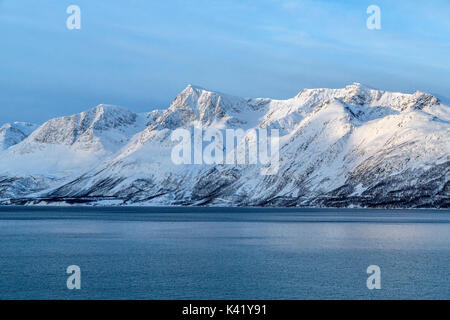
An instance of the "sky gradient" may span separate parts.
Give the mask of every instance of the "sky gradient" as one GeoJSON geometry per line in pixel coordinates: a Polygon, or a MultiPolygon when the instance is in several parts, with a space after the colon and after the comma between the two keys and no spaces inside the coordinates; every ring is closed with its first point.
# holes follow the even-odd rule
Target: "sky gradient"
{"type": "Polygon", "coordinates": [[[309,0],[168,0],[162,1],[130,0],[126,1],[86,0],[0,0],[0,32],[1,36],[0,65],[0,124],[15,121],[43,122],[51,118],[81,112],[101,103],[121,105],[137,112],[149,111],[156,108],[166,108],[179,92],[189,83],[239,96],[254,97],[291,98],[304,88],[325,87],[342,87],[355,81],[384,90],[411,92],[419,90],[445,97],[450,97],[450,0],[421,1],[401,0],[394,1],[362,0],[341,1],[309,0]],[[67,30],[66,25],[66,8],[73,3],[81,8],[81,30],[67,30]],[[366,28],[367,6],[375,4],[381,8],[381,30],[370,30],[366,28]]]}

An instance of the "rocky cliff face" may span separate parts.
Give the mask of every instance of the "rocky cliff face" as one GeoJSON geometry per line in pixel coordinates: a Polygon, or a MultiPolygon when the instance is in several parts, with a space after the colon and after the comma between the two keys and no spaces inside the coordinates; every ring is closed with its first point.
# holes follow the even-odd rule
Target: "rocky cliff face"
{"type": "MultiPolygon", "coordinates": [[[[0,151],[0,202],[4,204],[73,203],[141,205],[192,205],[366,207],[411,208],[424,207],[448,208],[450,201],[450,108],[431,95],[419,92],[412,94],[396,93],[373,89],[355,83],[342,89],[305,89],[292,99],[276,100],[266,98],[244,99],[189,86],[174,100],[167,110],[159,110],[144,114],[136,114],[123,108],[102,106],[74,116],[51,120],[17,142],[0,151]],[[171,139],[171,133],[178,128],[192,129],[193,127],[212,128],[222,130],[229,128],[246,130],[260,128],[279,129],[279,169],[272,175],[260,175],[262,164],[217,164],[175,165],[170,158],[175,143],[171,139]]],[[[252,139],[248,133],[245,139],[252,139]]]]}

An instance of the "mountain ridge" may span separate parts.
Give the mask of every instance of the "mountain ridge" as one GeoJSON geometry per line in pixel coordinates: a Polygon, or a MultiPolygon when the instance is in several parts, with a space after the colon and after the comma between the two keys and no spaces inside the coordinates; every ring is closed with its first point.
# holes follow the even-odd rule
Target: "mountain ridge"
{"type": "Polygon", "coordinates": [[[0,151],[0,204],[12,204],[83,203],[95,205],[208,205],[267,206],[369,207],[415,208],[422,207],[449,208],[450,186],[450,108],[432,95],[418,91],[412,94],[392,92],[370,88],[359,83],[354,83],[340,89],[304,89],[291,99],[281,100],[266,98],[241,98],[189,85],[176,97],[167,109],[138,114],[121,107],[101,105],[80,114],[49,120],[20,141],[0,151]],[[280,168],[274,176],[260,176],[261,165],[176,165],[171,162],[171,151],[174,145],[169,136],[176,128],[251,129],[261,128],[280,130],[280,168]]]}

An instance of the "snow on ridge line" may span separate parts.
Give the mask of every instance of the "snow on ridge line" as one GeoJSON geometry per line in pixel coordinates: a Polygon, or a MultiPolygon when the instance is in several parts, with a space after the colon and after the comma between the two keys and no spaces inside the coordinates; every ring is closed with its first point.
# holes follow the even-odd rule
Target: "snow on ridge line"
{"type": "MultiPolygon", "coordinates": [[[[271,126],[282,129],[286,126],[291,129],[310,112],[336,99],[350,105],[387,106],[400,111],[413,108],[421,109],[424,105],[440,103],[438,99],[431,95],[419,92],[412,94],[396,93],[373,89],[360,83],[356,82],[341,89],[330,89],[326,88],[312,89],[304,89],[295,97],[285,100],[278,100],[267,98],[257,98],[245,99],[209,90],[202,87],[190,84],[181,92],[167,109],[157,110],[138,114],[124,107],[108,104],[100,104],[93,108],[77,114],[51,119],[38,127],[34,125],[29,132],[24,132],[7,145],[3,141],[3,150],[30,141],[45,143],[62,143],[70,145],[80,140],[87,141],[92,145],[102,144],[98,132],[115,130],[119,132],[118,138],[112,140],[112,144],[116,141],[122,144],[132,136],[148,127],[160,126],[170,128],[182,127],[188,125],[218,126],[223,127],[231,126],[245,128],[250,128],[260,126],[271,126]]],[[[394,113],[392,112],[382,112],[378,117],[394,113]]],[[[446,117],[445,110],[438,115],[446,117]]],[[[372,119],[375,115],[368,115],[366,119],[372,119]]],[[[110,133],[117,137],[117,133],[110,133]]],[[[348,108],[350,113],[353,108],[348,108]]]]}
{"type": "Polygon", "coordinates": [[[7,123],[0,127],[0,150],[5,150],[14,145],[18,144],[31,134],[35,130],[38,128],[38,125],[30,123],[24,122],[15,122],[13,123],[7,123]]]}
{"type": "MultiPolygon", "coordinates": [[[[335,98],[340,99],[347,97],[341,95],[346,92],[351,96],[352,94],[356,94],[360,91],[378,92],[380,95],[387,94],[391,95],[395,97],[399,96],[412,98],[429,97],[431,103],[440,103],[440,99],[428,93],[417,91],[414,93],[410,93],[392,92],[373,88],[358,82],[355,82],[343,88],[332,89],[330,88],[307,88],[303,89],[294,97],[286,99],[274,99],[267,97],[244,98],[208,89],[199,85],[188,84],[184,90],[179,95],[178,93],[177,98],[187,91],[192,90],[214,94],[218,96],[223,96],[229,98],[233,98],[241,100],[246,100],[253,103],[262,101],[267,103],[272,102],[288,102],[300,98],[305,93],[314,93],[319,96],[316,98],[324,98],[331,99],[335,98]],[[338,96],[335,95],[339,92],[338,96]],[[352,90],[357,90],[353,92],[352,90]]],[[[98,114],[116,112],[138,114],[125,107],[111,104],[100,104],[92,108],[78,113],[65,116],[52,118],[47,121],[55,120],[72,117],[84,114],[90,114],[94,113],[98,114]]],[[[148,112],[138,113],[147,115],[157,110],[153,110],[148,112]]],[[[159,111],[166,111],[171,107],[169,106],[164,109],[159,109],[159,111]]],[[[19,124],[24,122],[16,122],[13,124],[19,124]]]]}
{"type": "Polygon", "coordinates": [[[383,205],[392,201],[401,206],[445,206],[448,199],[446,195],[446,161],[450,160],[448,139],[449,122],[432,120],[433,117],[445,119],[449,107],[429,105],[438,102],[430,95],[419,93],[411,94],[391,93],[366,87],[357,82],[342,89],[305,89],[296,97],[286,100],[234,98],[194,86],[189,86],[179,94],[168,109],[138,115],[114,106],[100,105],[86,112],[82,120],[80,114],[51,121],[47,125],[38,144],[31,137],[12,149],[6,162],[0,158],[0,178],[2,174],[2,162],[12,171],[8,165],[16,165],[17,170],[0,183],[0,198],[30,197],[52,199],[113,199],[130,203],[199,204],[213,204],[223,201],[239,205],[316,205],[320,206],[361,205],[383,205]],[[259,166],[176,166],[169,157],[173,146],[169,130],[186,126],[253,128],[267,127],[281,129],[281,155],[279,172],[268,179],[259,175],[259,166]],[[19,178],[20,166],[27,162],[35,165],[19,178]],[[136,121],[127,121],[129,115],[136,115],[136,121]],[[36,181],[30,178],[38,175],[43,179],[36,181]],[[97,131],[93,123],[101,126],[97,131]]]}

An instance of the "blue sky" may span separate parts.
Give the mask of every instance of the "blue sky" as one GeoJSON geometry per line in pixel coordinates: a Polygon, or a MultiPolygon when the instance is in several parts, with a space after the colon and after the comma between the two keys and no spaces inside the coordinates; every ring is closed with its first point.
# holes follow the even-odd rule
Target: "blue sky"
{"type": "Polygon", "coordinates": [[[450,86],[450,0],[423,1],[399,0],[394,1],[268,0],[130,0],[126,1],[86,0],[0,0],[0,32],[1,36],[0,65],[0,122],[25,121],[40,123],[50,118],[80,112],[101,103],[122,105],[138,112],[167,107],[173,98],[189,83],[239,96],[285,98],[292,97],[305,87],[341,87],[356,81],[381,89],[410,92],[421,90],[448,97],[450,86]],[[81,30],[67,30],[66,25],[66,8],[73,3],[81,8],[81,30]],[[370,30],[366,28],[367,6],[375,4],[381,8],[381,30],[370,30]]]}

